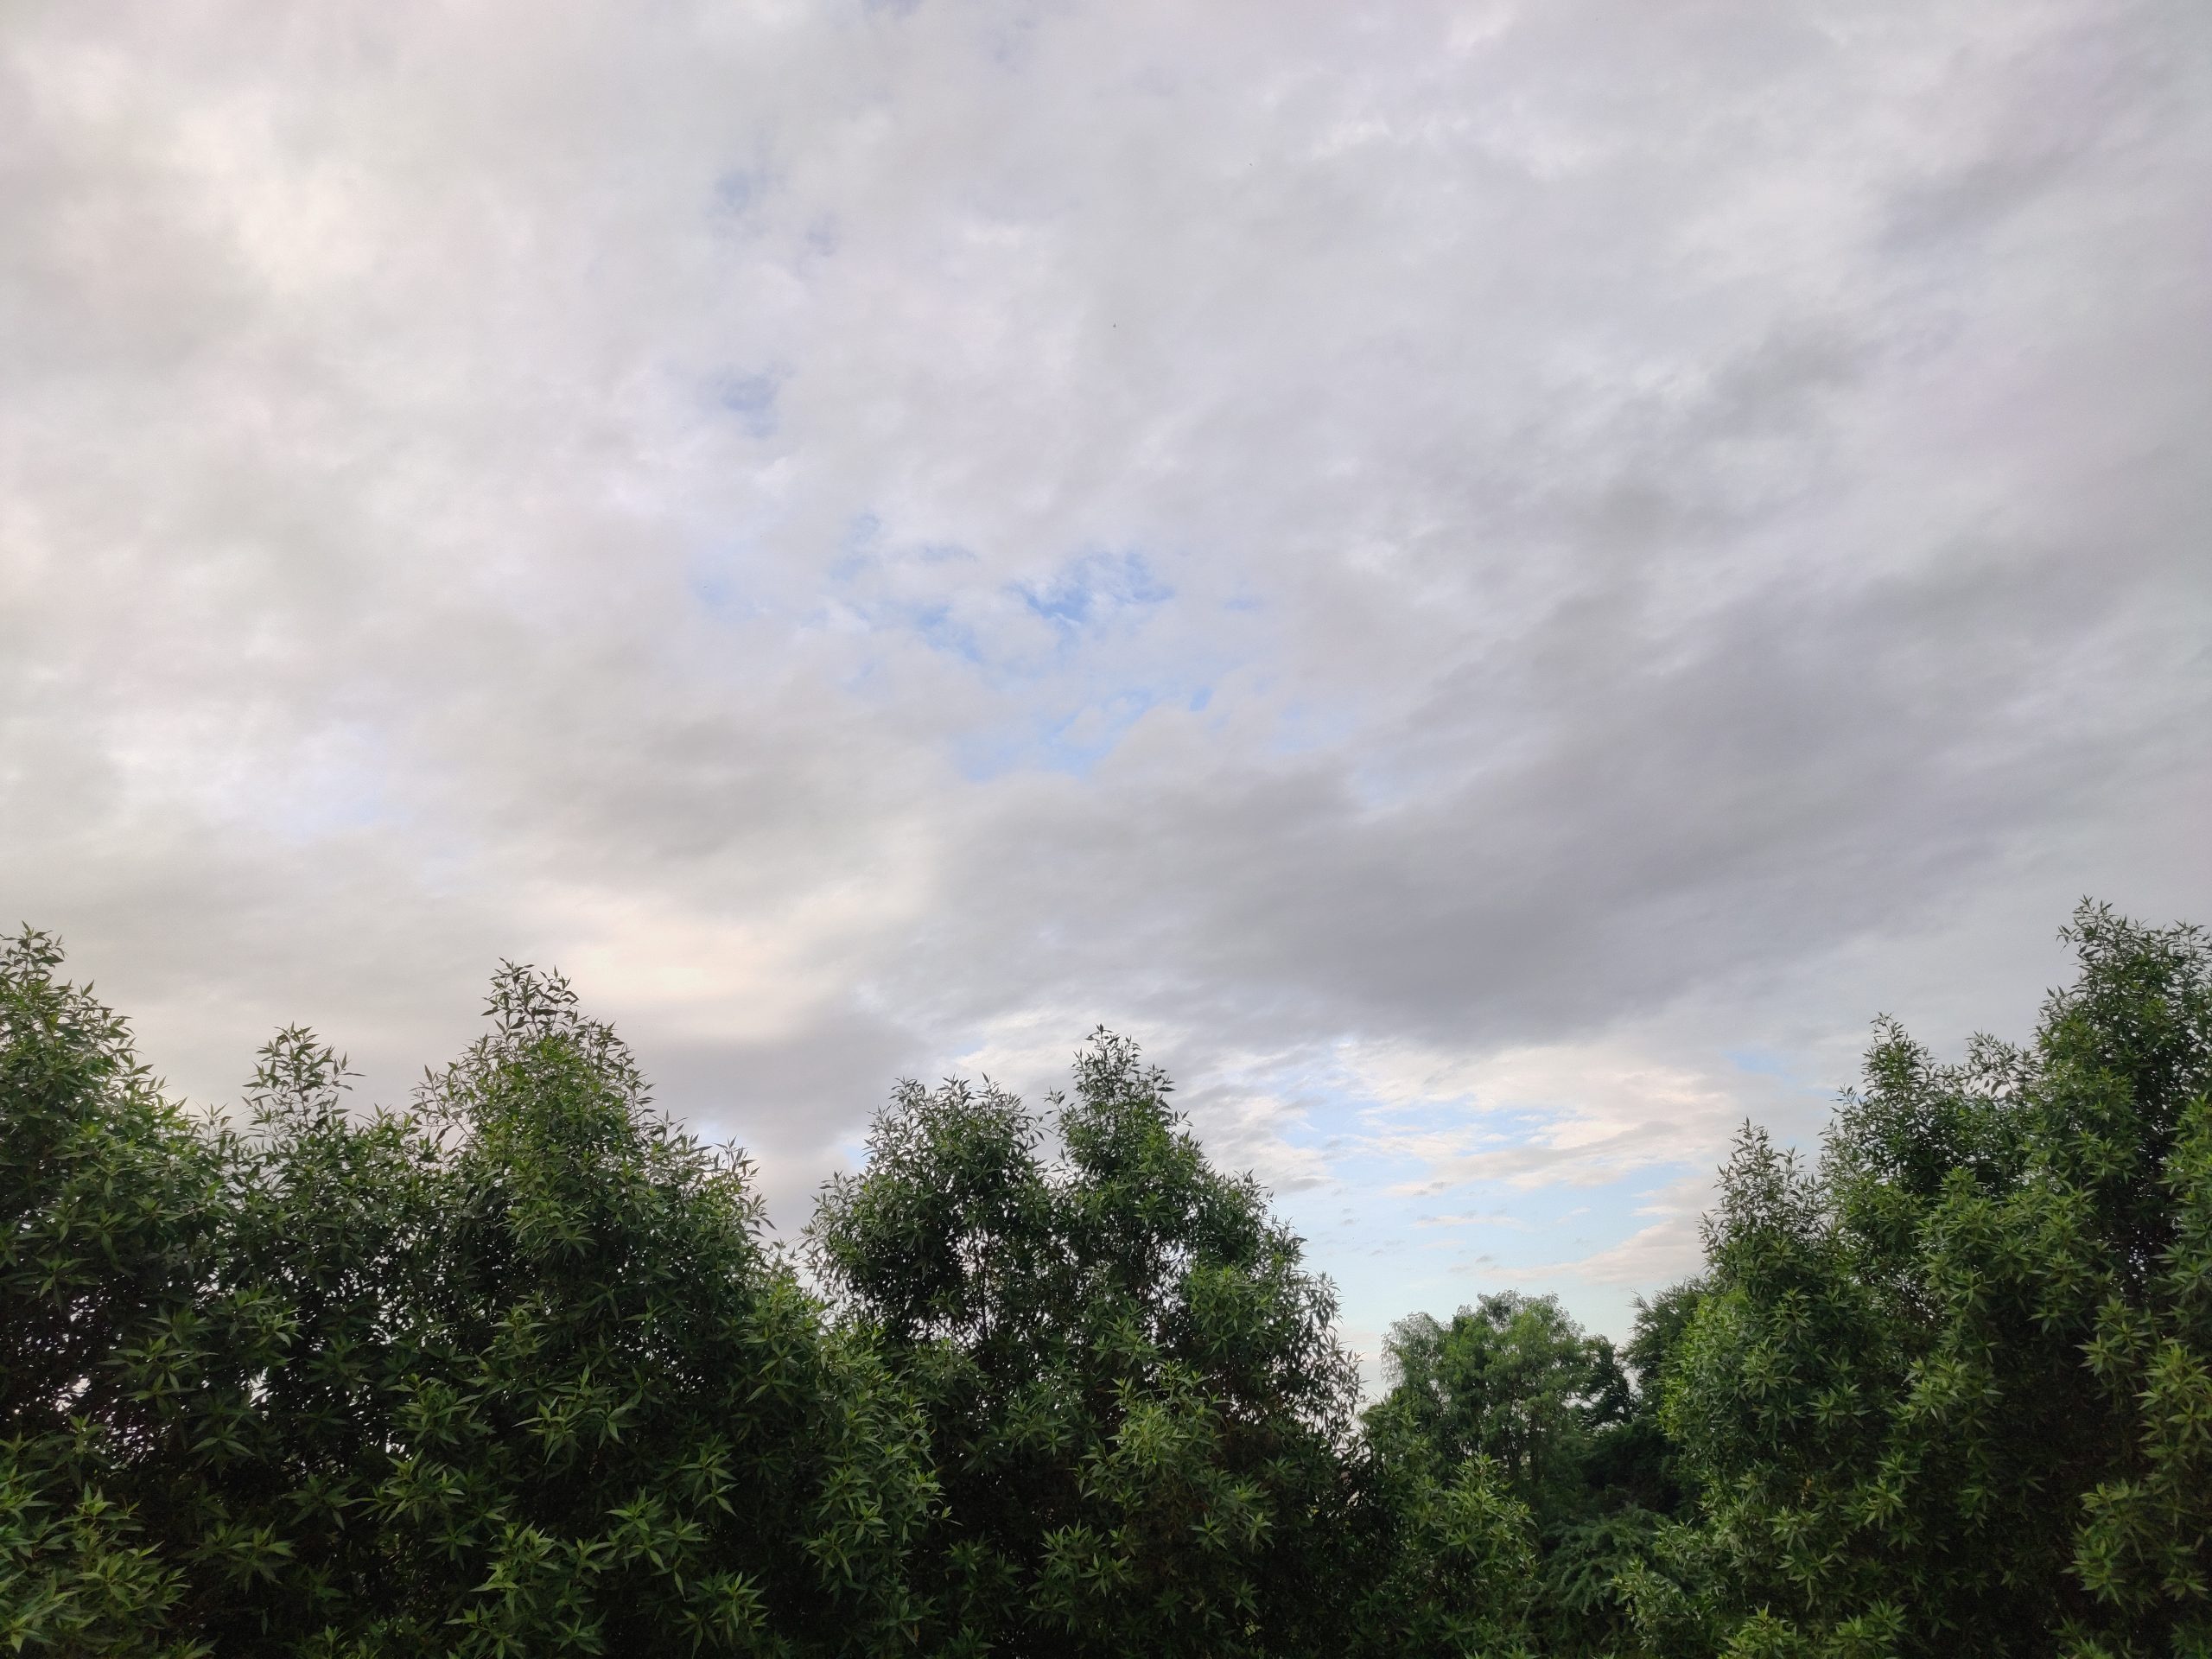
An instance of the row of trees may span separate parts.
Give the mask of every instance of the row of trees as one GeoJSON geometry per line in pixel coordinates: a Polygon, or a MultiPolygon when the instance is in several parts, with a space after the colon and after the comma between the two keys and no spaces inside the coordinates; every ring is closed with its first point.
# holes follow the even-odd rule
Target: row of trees
{"type": "Polygon", "coordinates": [[[1329,1293],[1252,1181],[1211,1167],[1133,1045],[1102,1033],[1042,1111],[992,1088],[904,1086],[876,1121],[864,1171],[830,1185],[798,1253],[766,1245],[747,1166],[654,1113],[632,1056],[556,977],[510,969],[495,982],[487,1034],[397,1111],[348,1112],[340,1058],[304,1030],[277,1034],[237,1116],[188,1121],[135,1058],[125,1029],[30,931],[0,951],[0,1643],[48,1655],[1796,1655],[2212,1653],[2212,950],[2193,929],[2151,930],[2085,908],[2070,931],[2082,968],[2024,1049],[1984,1042],[1949,1066],[1886,1027],[1812,1165],[1748,1130],[1724,1174],[1703,1274],[1647,1304],[1624,1349],[1584,1333],[1552,1300],[1503,1294],[1392,1332],[1387,1394],[1363,1412],[1329,1293]]]}

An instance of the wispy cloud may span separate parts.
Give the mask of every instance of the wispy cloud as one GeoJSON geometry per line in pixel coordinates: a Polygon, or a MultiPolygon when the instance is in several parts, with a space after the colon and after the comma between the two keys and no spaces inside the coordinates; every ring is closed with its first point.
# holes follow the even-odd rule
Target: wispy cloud
{"type": "Polygon", "coordinates": [[[12,911],[61,930],[181,1088],[228,1096],[269,1027],[302,1017],[353,1052],[379,1098],[460,1043],[499,956],[559,963],[635,1037],[668,1104],[753,1146],[787,1224],[897,1074],[985,1065],[1033,1092],[1100,1019],[1146,1039],[1219,1154],[1268,1179],[1344,1289],[1352,1329],[1550,1274],[1604,1320],[1687,1259],[1694,1192],[1745,1115],[1809,1136],[1877,1008],[1951,1043],[1978,1025],[2017,1030],[2063,966],[2050,930],[2085,890],[2150,915],[2212,914],[2204,859],[2212,472],[2212,19],[2164,0],[1882,0],[1827,16],[1756,4],[1033,5],[1004,0],[785,9],[327,3],[289,15],[213,3],[17,9],[0,45],[0,855],[12,911]]]}

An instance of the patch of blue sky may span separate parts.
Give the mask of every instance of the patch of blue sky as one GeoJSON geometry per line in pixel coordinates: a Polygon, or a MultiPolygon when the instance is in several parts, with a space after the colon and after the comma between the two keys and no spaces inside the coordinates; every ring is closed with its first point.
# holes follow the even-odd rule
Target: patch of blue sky
{"type": "Polygon", "coordinates": [[[1610,1272],[1601,1282],[1578,1279],[1571,1264],[1624,1244],[1657,1217],[1642,1212],[1663,1201],[1665,1183],[1647,1171],[1599,1191],[1579,1190],[1577,1204],[1519,1226],[1478,1217],[1458,1225],[1308,1233],[1310,1256],[1336,1281],[1348,1332],[1378,1333],[1414,1312],[1445,1319],[1489,1293],[1556,1294],[1567,1311],[1588,1329],[1621,1339],[1631,1331],[1635,1296],[1656,1292],[1674,1276],[1673,1262],[1655,1258],[1647,1282],[1626,1282],[1610,1272]]]}
{"type": "Polygon", "coordinates": [[[1220,608],[1225,612],[1236,614],[1255,613],[1265,608],[1264,602],[1258,594],[1247,584],[1239,583],[1234,592],[1220,601],[1220,608]]]}
{"type": "MultiPolygon", "coordinates": [[[[836,556],[825,572],[830,583],[844,588],[880,567],[885,556],[882,543],[882,524],[879,516],[868,511],[855,514],[847,523],[836,556]]],[[[846,601],[864,613],[866,607],[849,594],[846,601]]]]}
{"type": "Polygon", "coordinates": [[[1344,1178],[1378,1190],[1389,1189],[1399,1195],[1393,1203],[1408,1213],[1423,1214],[1459,1205],[1458,1192],[1471,1179],[1492,1185],[1509,1181],[1508,1171],[1541,1177],[1545,1141],[1559,1120],[1554,1112],[1499,1107],[1481,1109],[1465,1102],[1361,1110],[1333,1136],[1333,1161],[1344,1178]],[[1466,1177],[1456,1172],[1474,1160],[1488,1160],[1499,1174],[1466,1177]]]}
{"type": "Polygon", "coordinates": [[[1658,1289],[1673,1274],[1671,1263],[1655,1258],[1646,1283],[1580,1281],[1572,1264],[1622,1246],[1656,1219],[1671,1186],[1691,1170],[1678,1165],[1636,1167],[1599,1183],[1522,1187],[1494,1179],[1459,1183],[1446,1202],[1424,1202],[1362,1181],[1279,1195],[1274,1207],[1308,1243],[1308,1259],[1336,1281],[1349,1331],[1376,1332],[1415,1311],[1444,1318],[1485,1294],[1504,1290],[1555,1291],[1568,1311],[1589,1328],[1618,1338],[1627,1335],[1636,1294],[1658,1289]]]}
{"type": "Polygon", "coordinates": [[[1142,626],[1147,616],[1175,598],[1173,589],[1158,576],[1140,550],[1088,551],[1075,555],[1043,581],[1006,582],[995,590],[981,587],[957,568],[980,563],[973,550],[953,542],[887,546],[880,518],[865,512],[849,520],[839,553],[826,572],[842,605],[875,628],[911,630],[935,649],[949,650],[992,675],[999,690],[1056,671],[1089,644],[1142,626]],[[1052,647],[1040,658],[1035,621],[1050,624],[1052,647]],[[947,620],[957,614],[963,619],[957,630],[948,630],[947,620]],[[1015,601],[1012,610],[1001,609],[998,597],[1015,601]]]}
{"type": "Polygon", "coordinates": [[[743,580],[747,552],[741,545],[726,544],[695,549],[686,562],[683,578],[685,590],[698,609],[714,622],[728,624],[760,614],[761,607],[753,591],[743,580]]]}
{"type": "Polygon", "coordinates": [[[1126,613],[1163,605],[1174,597],[1173,589],[1156,575],[1141,551],[1127,550],[1116,552],[1094,550],[1076,556],[1043,583],[1010,583],[1010,588],[1031,612],[1071,634],[1077,634],[1126,613]]]}
{"type": "Polygon", "coordinates": [[[1806,1058],[1758,1046],[1749,1046],[1722,1051],[1723,1058],[1738,1071],[1752,1076],[1770,1077],[1787,1085],[1792,1093],[1833,1101],[1836,1093],[1833,1081],[1824,1076],[1817,1079],[1808,1077],[1806,1058]]]}
{"type": "Polygon", "coordinates": [[[716,376],[713,387],[713,402],[721,411],[735,418],[751,437],[766,438],[776,432],[778,422],[776,405],[783,378],[779,373],[764,371],[741,372],[731,370],[716,376]]]}
{"type": "MultiPolygon", "coordinates": [[[[874,512],[861,512],[849,521],[832,564],[823,604],[880,636],[889,658],[899,637],[959,664],[991,697],[992,712],[948,740],[955,766],[969,780],[984,781],[1023,770],[1086,777],[1156,708],[1199,714],[1213,705],[1218,677],[1234,664],[1228,653],[1215,648],[1217,629],[1200,640],[1167,637],[1178,594],[1142,548],[1090,548],[1073,553],[1039,576],[1003,582],[984,577],[977,553],[956,543],[899,543],[874,512]]],[[[864,670],[846,682],[854,692],[887,680],[864,670]]]]}
{"type": "Polygon", "coordinates": [[[1758,1075],[1788,1077],[1795,1067],[1789,1058],[1773,1050],[1757,1047],[1744,1047],[1724,1051],[1724,1057],[1738,1070],[1758,1075]]]}
{"type": "Polygon", "coordinates": [[[963,775],[978,782],[1025,769],[1085,776],[1155,707],[1185,704],[1200,710],[1211,701],[1213,663],[1200,665],[1209,682],[1194,687],[1189,676],[1129,671],[1126,649],[1176,595],[1138,550],[1090,550],[1072,556],[1044,579],[983,586],[965,568],[981,563],[973,550],[953,543],[887,547],[880,520],[864,513],[850,522],[840,556],[829,572],[840,605],[874,630],[908,635],[932,652],[960,661],[1000,702],[1000,716],[952,739],[955,762],[963,775]]]}
{"type": "Polygon", "coordinates": [[[686,589],[702,607],[718,617],[728,617],[738,608],[738,591],[735,582],[726,573],[704,571],[695,568],[686,575],[686,589]]]}
{"type": "Polygon", "coordinates": [[[980,667],[985,665],[984,645],[976,628],[956,615],[950,603],[939,602],[906,607],[906,617],[912,628],[930,648],[980,667]]]}
{"type": "Polygon", "coordinates": [[[1050,772],[1078,778],[1086,777],[1118,747],[1135,723],[1162,701],[1148,687],[1128,686],[1097,696],[1073,712],[1058,715],[1032,715],[961,737],[955,743],[955,760],[963,778],[982,783],[1019,771],[1050,772]]]}
{"type": "Polygon", "coordinates": [[[1467,1143],[1470,1125],[1478,1123],[1481,1145],[1511,1145],[1540,1134],[1547,1120],[1538,1113],[1479,1112],[1465,1098],[1385,1106],[1326,1076],[1289,1074],[1240,1078],[1237,1084],[1291,1103],[1296,1109],[1278,1131],[1285,1145],[1323,1160],[1334,1182],[1375,1192],[1416,1184],[1428,1171],[1420,1147],[1423,1141],[1467,1143]]]}
{"type": "MultiPolygon", "coordinates": [[[[1594,1330],[1626,1334],[1636,1284],[1578,1282],[1567,1265],[1622,1245],[1659,1217],[1649,1212],[1682,1179],[1702,1173],[1704,1166],[1661,1160],[1609,1169],[1552,1147],[1559,1112],[1508,1103],[1489,1107],[1465,1097],[1382,1104],[1335,1083],[1302,1086],[1289,1078],[1273,1081],[1268,1091],[1296,1103],[1300,1114],[1281,1130],[1283,1143],[1320,1160],[1328,1179],[1302,1181],[1275,1192],[1274,1208],[1309,1243],[1309,1260],[1338,1281],[1348,1329],[1374,1333],[1415,1310],[1443,1315],[1491,1290],[1557,1287],[1569,1311],[1594,1330]]],[[[1655,1262],[1649,1290],[1668,1276],[1663,1264],[1655,1262]]]]}
{"type": "Polygon", "coordinates": [[[720,214],[733,218],[742,218],[756,207],[767,192],[769,182],[766,171],[759,168],[733,168],[723,172],[715,178],[712,189],[714,207],[720,214]]]}
{"type": "MultiPolygon", "coordinates": [[[[895,591],[899,584],[888,582],[870,583],[863,579],[880,572],[881,557],[873,550],[862,544],[843,552],[830,569],[830,580],[842,591],[836,602],[842,611],[874,632],[910,635],[933,652],[957,658],[989,677],[995,666],[988,643],[973,614],[940,590],[918,595],[895,591]]],[[[963,549],[931,549],[916,558],[930,563],[948,563],[971,556],[963,549]]]]}

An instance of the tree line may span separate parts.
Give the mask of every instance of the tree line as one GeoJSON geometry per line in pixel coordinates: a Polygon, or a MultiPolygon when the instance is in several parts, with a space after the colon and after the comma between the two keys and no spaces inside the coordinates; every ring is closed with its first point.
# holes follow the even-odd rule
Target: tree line
{"type": "Polygon", "coordinates": [[[1645,1303],[1624,1345],[1585,1333],[1553,1299],[1503,1292],[1392,1330],[1384,1395],[1364,1408],[1330,1291],[1253,1180],[1212,1166],[1134,1045],[1102,1032],[1080,1053],[1069,1091],[1034,1107],[987,1084],[903,1085],[874,1121],[864,1166],[830,1184],[796,1248],[770,1244],[747,1163],[655,1112],[632,1055],[556,976],[509,967],[494,981],[486,1034],[397,1109],[349,1110],[340,1057],[305,1029],[276,1035],[239,1113],[191,1117],[137,1059],[127,1029],[33,930],[0,949],[0,1643],[44,1655],[1535,1656],[2212,1654],[2212,951],[2193,927],[2149,928],[2085,906],[2067,931],[2080,965],[2024,1047],[1982,1039],[1949,1065],[1886,1024],[1810,1161],[1747,1128],[1723,1172],[1700,1274],[1645,1303]]]}

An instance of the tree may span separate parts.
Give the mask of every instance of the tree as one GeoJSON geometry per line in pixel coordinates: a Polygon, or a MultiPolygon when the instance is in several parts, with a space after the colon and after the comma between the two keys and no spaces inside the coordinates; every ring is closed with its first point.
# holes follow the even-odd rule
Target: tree
{"type": "Polygon", "coordinates": [[[276,1033],[236,1119],[189,1120],[135,1057],[128,1031],[35,931],[0,945],[0,1643],[40,1656],[526,1654],[1452,1656],[2190,1655],[2212,1652],[2212,941],[2083,907],[2069,932],[2082,963],[2024,1049],[1982,1039],[1947,1065],[1886,1021],[1811,1166],[1748,1127],[1723,1174],[1702,1274],[1645,1303],[1619,1353],[1545,1298],[1504,1293],[1392,1332],[1389,1389],[1352,1435],[1354,1384],[1329,1292],[1254,1181],[1213,1169],[1133,1045],[1101,1032],[1042,1113],[990,1085],[902,1086],[874,1125],[868,1166],[826,1190],[806,1244],[834,1313],[764,1238],[747,1166],[656,1113],[634,1058],[557,976],[509,967],[493,982],[490,1032],[397,1111],[349,1109],[343,1059],[305,1029],[276,1033]]]}
{"type": "Polygon", "coordinates": [[[49,1654],[861,1654],[906,1650],[916,1626],[903,1573],[907,1549],[935,1497],[919,1418],[869,1351],[829,1330],[789,1265],[765,1249],[742,1159],[703,1147],[652,1111],[641,1077],[611,1028],[582,1017],[561,979],[510,969],[494,983],[493,1033],[425,1084],[414,1110],[353,1118],[340,1106],[343,1061],[304,1030],[283,1032],[264,1053],[244,1129],[188,1124],[134,1059],[121,1021],[56,975],[58,948],[29,933],[0,955],[0,1633],[16,1649],[49,1654]]]}
{"type": "Polygon", "coordinates": [[[61,1655],[187,1654],[191,1647],[176,1629],[189,1558],[212,1542],[195,1528],[165,1551],[160,1530],[194,1509],[183,1474],[204,1415],[194,1408],[207,1382],[210,1280],[223,1210],[220,1147],[199,1137],[135,1056],[126,1027],[90,992],[58,977],[62,952],[51,936],[28,929],[0,947],[0,1639],[14,1649],[61,1655]]]}
{"type": "Polygon", "coordinates": [[[1478,1453],[1452,1469],[1382,1459],[1370,1461],[1362,1471],[1362,1526],[1355,1547],[1340,1557],[1337,1570],[1357,1575],[1362,1589],[1350,1612],[1348,1652],[1370,1659],[1512,1659],[1529,1653],[1540,1580],[1536,1535],[1529,1513],[1488,1457],[1478,1453]]]}
{"type": "Polygon", "coordinates": [[[1510,1291],[1488,1294],[1444,1325],[1425,1314],[1413,1314],[1392,1328],[1384,1353],[1393,1384],[1385,1399],[1366,1414],[1367,1435],[1388,1456],[1426,1460],[1440,1473],[1478,1457],[1489,1459],[1506,1488],[1527,1507],[1540,1527],[1548,1529],[1580,1518],[1593,1507],[1584,1470],[1599,1435],[1627,1416],[1629,1388],[1609,1342],[1587,1337],[1553,1296],[1532,1297],[1510,1291]]]}
{"type": "MultiPolygon", "coordinates": [[[[1491,1577],[1503,1584],[1535,1573],[1539,1591],[1526,1605],[1530,1637],[1552,1653],[1605,1650],[1624,1637],[1625,1610],[1614,1588],[1619,1574],[1651,1554],[1654,1529],[1675,1501],[1652,1388],[1682,1290],[1644,1310],[1632,1352],[1647,1387],[1637,1390],[1608,1339],[1588,1336],[1553,1297],[1497,1292],[1459,1311],[1447,1325],[1418,1313],[1394,1326],[1384,1351],[1390,1389],[1364,1418],[1372,1488],[1382,1510],[1396,1512],[1395,1550],[1408,1560],[1384,1593],[1402,1597],[1402,1580],[1421,1581],[1416,1560],[1437,1539],[1425,1518],[1447,1492],[1489,1485],[1522,1513],[1529,1561],[1517,1568],[1510,1552],[1494,1551],[1491,1577]]],[[[1493,1605],[1477,1621],[1493,1645],[1513,1624],[1493,1605]]],[[[1434,1649],[1435,1638],[1385,1623],[1392,1642],[1434,1649]]],[[[1440,1610],[1429,1616],[1439,1630],[1452,1628],[1440,1610]]],[[[1458,1651],[1456,1633],[1434,1650],[1458,1651]]],[[[1449,1586],[1449,1574],[1430,1574],[1430,1582],[1449,1586]]]]}
{"type": "MultiPolygon", "coordinates": [[[[889,1652],[903,1646],[911,1621],[901,1571],[905,1548],[932,1498],[918,1421],[868,1354],[824,1332],[816,1305],[759,1240],[759,1209],[742,1158],[705,1147],[652,1110],[641,1076],[612,1028],[581,1015],[563,980],[511,968],[494,982],[492,1032],[419,1091],[416,1131],[435,1171],[413,1306],[391,1314],[389,1458],[367,1499],[392,1586],[359,1638],[367,1651],[484,1653],[889,1652]]],[[[304,1259],[321,1268],[335,1256],[310,1244],[304,1259]]]]}
{"type": "Polygon", "coordinates": [[[1332,1294],[1302,1266],[1300,1241],[1272,1218],[1256,1184],[1214,1171],[1168,1103],[1171,1084],[1127,1041],[1101,1032],[1077,1059],[1074,1091],[1041,1116],[995,1087],[903,1085],[874,1122],[866,1169],[829,1187],[808,1235],[818,1270],[924,1402],[945,1501],[922,1568],[935,1586],[933,1632],[961,1653],[1293,1653],[1324,1643],[1337,1577],[1341,1459],[1356,1378],[1332,1332],[1332,1294]],[[1049,1163],[1039,1149],[1049,1130],[1063,1150],[1049,1163]]]}
{"type": "Polygon", "coordinates": [[[1943,1066],[1892,1025],[1879,1029],[1863,1092],[1847,1099],[1813,1170],[1748,1130],[1724,1176],[1721,1205],[1707,1224],[1712,1287],[1690,1323],[1668,1389],[1664,1417],[1707,1504],[1707,1535],[1727,1592],[1699,1592],[1738,1653],[2145,1654],[2205,1650],[2212,1630],[2212,950],[2196,928],[2146,929],[2085,905],[2067,933],[2082,963],[2077,983],[2051,996],[2031,1049],[1978,1039],[1964,1065],[1943,1066]]]}

